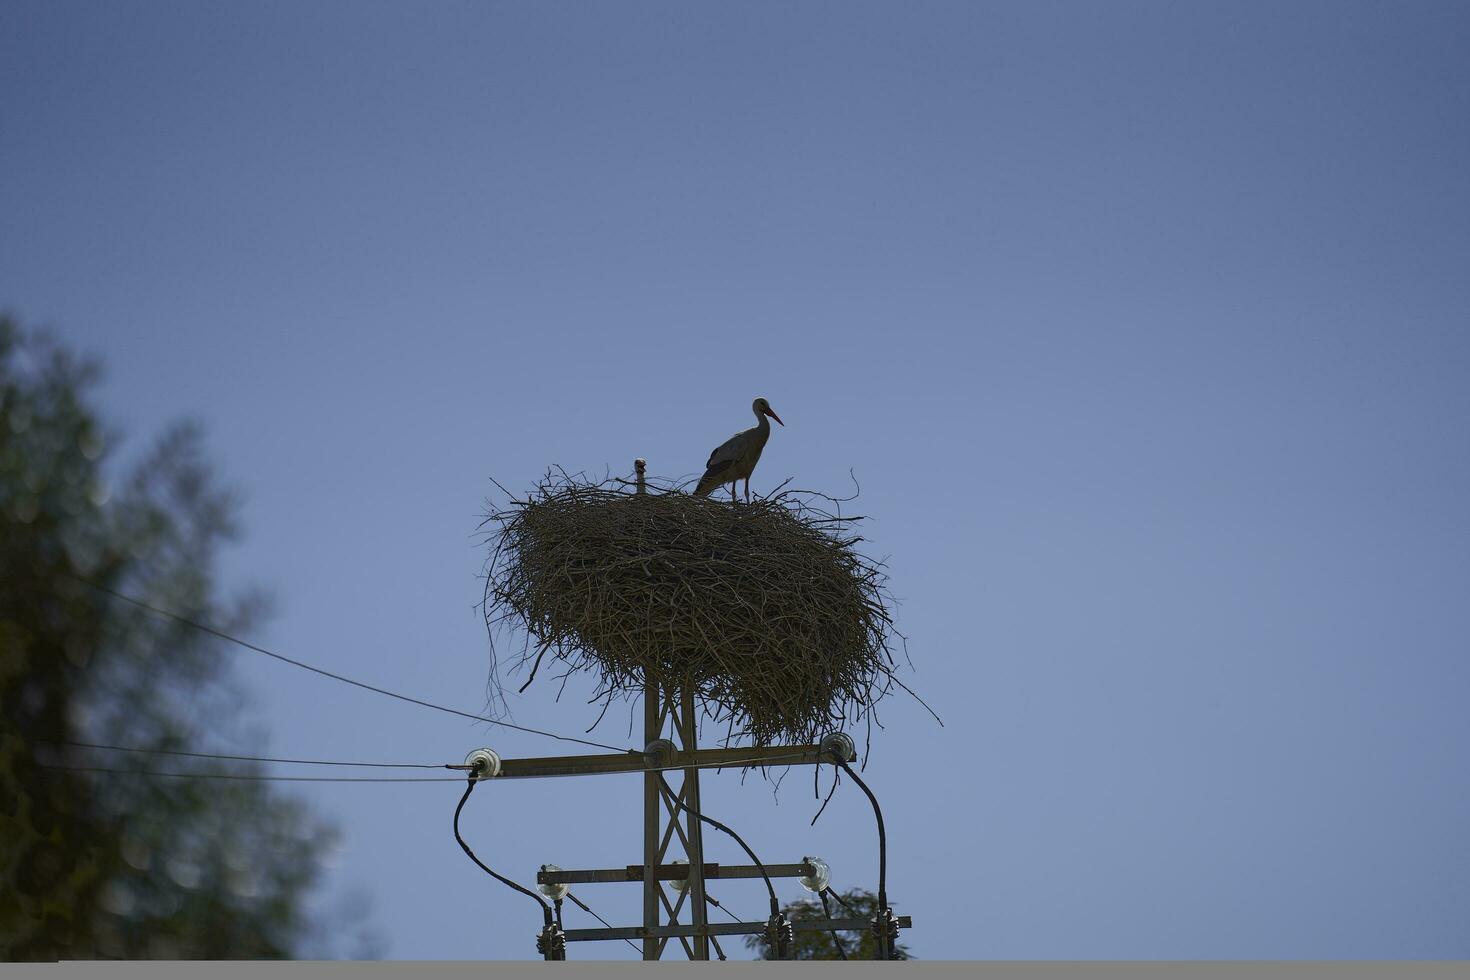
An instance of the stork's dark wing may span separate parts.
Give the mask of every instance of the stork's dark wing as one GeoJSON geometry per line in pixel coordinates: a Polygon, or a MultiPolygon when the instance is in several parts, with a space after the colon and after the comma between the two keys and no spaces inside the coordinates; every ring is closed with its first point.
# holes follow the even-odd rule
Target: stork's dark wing
{"type": "Polygon", "coordinates": [[[709,462],[695,489],[695,496],[703,496],[709,493],[716,487],[730,480],[724,474],[732,468],[736,460],[734,456],[727,455],[723,458],[717,458],[726,447],[722,446],[712,454],[709,462]]]}
{"type": "Polygon", "coordinates": [[[712,455],[705,472],[701,478],[701,483],[709,480],[717,476],[731,467],[735,461],[732,457],[716,461],[712,455]]]}
{"type": "Polygon", "coordinates": [[[715,467],[723,468],[739,458],[742,438],[746,433],[741,432],[735,434],[717,447],[712,451],[706,465],[710,472],[716,472],[715,467]]]}
{"type": "Polygon", "coordinates": [[[736,434],[713,450],[706,465],[706,470],[696,489],[696,495],[703,495],[724,482],[730,482],[731,478],[728,473],[740,459],[743,441],[746,433],[742,432],[736,434]]]}

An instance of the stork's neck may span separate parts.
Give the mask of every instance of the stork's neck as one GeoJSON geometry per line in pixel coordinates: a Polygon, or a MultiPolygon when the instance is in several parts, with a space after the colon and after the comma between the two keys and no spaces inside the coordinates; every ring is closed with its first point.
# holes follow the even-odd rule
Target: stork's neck
{"type": "Polygon", "coordinates": [[[756,429],[760,436],[763,443],[769,436],[771,428],[769,418],[758,410],[753,410],[757,418],[758,422],[756,429]]]}

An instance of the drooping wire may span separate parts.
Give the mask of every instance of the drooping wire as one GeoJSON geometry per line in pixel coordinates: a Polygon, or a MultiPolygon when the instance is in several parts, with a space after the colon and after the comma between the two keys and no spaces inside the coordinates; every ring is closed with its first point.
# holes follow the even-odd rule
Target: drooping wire
{"type": "Polygon", "coordinates": [[[455,811],[453,825],[455,838],[465,853],[479,867],[498,881],[526,895],[536,901],[543,913],[545,924],[549,926],[553,924],[553,911],[541,896],[519,884],[493,871],[478,858],[464,840],[459,829],[459,819],[465,804],[475,787],[478,776],[473,775],[468,779],[466,789],[455,811]]]}
{"type": "Polygon", "coordinates": [[[38,743],[44,744],[134,753],[165,755],[208,759],[270,763],[352,767],[445,769],[445,764],[361,762],[265,757],[124,746],[76,741],[53,741],[38,743]]]}
{"type": "Polygon", "coordinates": [[[869,799],[875,814],[879,838],[880,863],[878,892],[880,909],[886,906],[886,834],[881,809],[874,794],[866,784],[852,769],[845,760],[838,758],[836,762],[854,781],[869,799]]]}
{"type": "Polygon", "coordinates": [[[392,698],[462,717],[549,738],[622,752],[641,751],[553,733],[462,711],[365,683],[274,652],[228,634],[208,625],[160,608],[79,576],[70,576],[86,585],[145,610],[250,650],[322,676],[392,698]]]}
{"type": "Polygon", "coordinates": [[[764,865],[745,841],[734,831],[726,825],[691,808],[674,793],[661,773],[658,777],[661,786],[670,803],[701,820],[719,829],[734,839],[745,851],[759,870],[768,890],[772,917],[778,915],[780,911],[778,902],[773,885],[764,865]]]}
{"type": "Polygon", "coordinates": [[[879,935],[877,947],[879,958],[884,959],[894,958],[894,946],[886,932],[891,921],[891,911],[888,904],[886,889],[886,833],[881,809],[876,797],[866,784],[840,756],[833,756],[835,763],[852,778],[869,799],[875,814],[879,838],[879,855],[880,861],[879,876],[877,924],[879,929],[879,935]]]}

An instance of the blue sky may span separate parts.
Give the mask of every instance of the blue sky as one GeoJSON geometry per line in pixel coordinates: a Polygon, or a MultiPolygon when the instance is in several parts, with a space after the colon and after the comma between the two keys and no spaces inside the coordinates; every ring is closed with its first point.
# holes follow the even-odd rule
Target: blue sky
{"type": "MultiPolygon", "coordinates": [[[[347,675],[474,711],[482,706],[487,667],[474,532],[491,479],[524,488],[548,465],[623,473],[640,454],[659,476],[691,475],[763,394],[783,417],[753,481],[843,491],[857,472],[874,555],[888,557],[919,690],[948,722],[941,730],[912,702],[891,702],[867,769],[891,829],[890,889],[924,958],[1470,958],[1469,780],[1470,492],[1470,8],[1458,3],[280,3],[8,2],[0,12],[0,305],[107,359],[101,404],[132,441],[185,414],[204,420],[220,467],[242,491],[245,538],[227,557],[227,582],[270,586],[278,614],[250,638],[347,675]]],[[[531,958],[536,916],[462,857],[449,832],[455,786],[297,789],[347,832],[324,903],[367,892],[385,955],[398,958],[531,958]]],[[[451,762],[481,743],[513,756],[561,753],[564,744],[464,723],[221,649],[257,694],[255,718],[282,754],[451,762]]],[[[495,785],[471,800],[466,832],[488,862],[526,880],[540,863],[607,868],[640,861],[637,779],[602,778],[495,785]]],[[[876,885],[871,811],[849,787],[812,829],[810,783],[798,772],[780,792],[729,776],[704,780],[704,802],[771,862],[822,854],[842,885],[876,885]]],[[[596,712],[539,684],[512,702],[516,722],[576,734],[596,712]]],[[[637,889],[601,884],[580,892],[605,917],[634,921],[637,889]]],[[[715,895],[752,918],[764,908],[759,884],[731,883],[715,895]]],[[[712,842],[711,860],[740,860],[732,845],[712,842]]]]}

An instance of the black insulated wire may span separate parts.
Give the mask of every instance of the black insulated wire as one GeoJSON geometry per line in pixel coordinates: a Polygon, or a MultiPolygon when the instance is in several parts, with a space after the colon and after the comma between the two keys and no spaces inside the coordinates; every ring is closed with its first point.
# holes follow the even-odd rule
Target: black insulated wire
{"type": "Polygon", "coordinates": [[[881,809],[875,795],[862,779],[855,773],[845,760],[834,755],[834,760],[856,783],[869,799],[875,814],[879,837],[880,859],[877,922],[879,932],[877,949],[880,960],[893,958],[894,947],[892,938],[887,931],[893,921],[888,903],[886,889],[886,834],[881,809]]]}
{"type": "Polygon", "coordinates": [[[869,799],[875,814],[878,829],[880,856],[879,883],[879,902],[880,908],[886,907],[886,833],[881,808],[872,791],[844,760],[837,759],[836,763],[852,778],[869,799]]]}
{"type": "MultiPolygon", "coordinates": [[[[831,934],[835,946],[841,960],[849,960],[844,946],[836,930],[832,930],[831,934]]],[[[825,918],[832,919],[830,908],[825,891],[818,893],[824,912],[825,918]]]]}
{"type": "Polygon", "coordinates": [[[487,866],[477,857],[463,838],[459,829],[460,816],[465,804],[475,787],[477,779],[472,775],[468,781],[466,789],[455,811],[453,823],[454,835],[461,848],[472,861],[489,875],[509,887],[526,895],[535,901],[543,912],[545,925],[549,926],[553,925],[553,911],[541,896],[519,884],[497,873],[487,866]]]}
{"type": "Polygon", "coordinates": [[[772,916],[778,915],[780,911],[778,902],[772,882],[763,864],[746,842],[734,831],[722,823],[692,809],[672,791],[664,777],[660,773],[658,780],[669,801],[677,807],[724,832],[735,840],[745,851],[759,870],[768,890],[772,916]]]}

